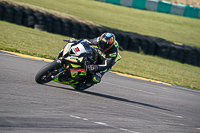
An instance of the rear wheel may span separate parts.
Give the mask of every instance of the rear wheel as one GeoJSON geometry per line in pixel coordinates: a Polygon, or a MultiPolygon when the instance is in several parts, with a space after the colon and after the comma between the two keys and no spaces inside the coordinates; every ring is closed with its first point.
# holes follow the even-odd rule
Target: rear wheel
{"type": "Polygon", "coordinates": [[[60,72],[57,70],[61,67],[57,62],[57,60],[54,61],[46,65],[38,71],[38,72],[35,77],[35,81],[40,84],[43,84],[51,81],[52,80],[54,79],[50,76],[54,76],[60,72]]]}

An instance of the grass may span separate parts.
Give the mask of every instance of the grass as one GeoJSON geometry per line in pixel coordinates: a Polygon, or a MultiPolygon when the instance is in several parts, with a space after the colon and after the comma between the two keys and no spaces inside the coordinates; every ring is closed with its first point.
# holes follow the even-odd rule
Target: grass
{"type": "Polygon", "coordinates": [[[117,5],[109,4],[108,3],[91,0],[41,0],[43,1],[35,0],[13,0],[16,2],[21,2],[33,5],[47,9],[53,10],[67,14],[86,20],[94,22],[96,24],[102,25],[117,29],[139,33],[145,35],[155,36],[160,37],[173,42],[188,44],[193,46],[200,47],[200,41],[199,37],[200,29],[200,19],[185,17],[180,16],[176,15],[166,14],[157,12],[141,10],[132,8],[129,8],[117,5]]]}
{"type": "Polygon", "coordinates": [[[180,63],[178,62],[160,58],[161,57],[156,57],[152,56],[139,54],[131,52],[125,51],[127,52],[120,52],[121,57],[122,55],[122,60],[115,66],[114,66],[112,70],[128,74],[144,77],[161,81],[173,84],[187,87],[191,88],[200,89],[200,75],[199,77],[200,72],[200,68],[198,67],[180,63]]]}
{"type": "Polygon", "coordinates": [[[12,25],[8,23],[1,21],[0,22],[0,45],[1,49],[9,50],[10,51],[34,55],[38,56],[42,57],[41,56],[53,59],[63,47],[66,44],[61,40],[65,39],[69,39],[69,37],[56,35],[57,34],[50,34],[46,32],[41,32],[34,30],[30,28],[25,28],[24,26],[20,26],[12,24],[12,25]]]}
{"type": "MultiPolygon", "coordinates": [[[[114,71],[131,74],[131,75],[135,75],[152,79],[154,79],[178,85],[196,89],[200,89],[200,68],[197,67],[168,60],[157,57],[139,54],[131,52],[125,51],[120,51],[121,57],[122,55],[122,60],[117,63],[112,69],[114,71]]],[[[53,59],[63,47],[66,44],[61,40],[65,39],[69,39],[69,37],[53,34],[46,32],[42,31],[38,31],[33,29],[8,23],[0,20],[0,49],[23,53],[36,56],[49,58],[53,59]]]]}

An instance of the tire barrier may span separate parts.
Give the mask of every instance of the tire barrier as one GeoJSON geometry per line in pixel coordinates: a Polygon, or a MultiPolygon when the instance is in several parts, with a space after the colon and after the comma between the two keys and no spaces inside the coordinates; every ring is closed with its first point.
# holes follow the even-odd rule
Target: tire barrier
{"type": "Polygon", "coordinates": [[[94,38],[100,35],[105,32],[111,32],[115,34],[118,41],[120,45],[120,50],[127,50],[139,53],[141,52],[145,54],[159,56],[168,59],[197,66],[200,66],[200,48],[195,47],[184,44],[182,45],[175,44],[164,39],[156,37],[148,36],[143,35],[131,32],[127,32],[102,26],[96,26],[74,21],[64,18],[60,18],[51,14],[44,13],[30,9],[27,9],[23,7],[11,5],[5,2],[0,2],[0,20],[2,20],[32,28],[39,30],[46,31],[52,33],[59,34],[72,37],[79,39],[84,38],[94,38]]]}
{"type": "Polygon", "coordinates": [[[140,9],[154,11],[165,13],[168,13],[183,16],[187,17],[200,18],[200,9],[196,7],[181,4],[177,4],[165,1],[153,0],[98,0],[102,2],[106,2],[108,3],[120,5],[124,6],[129,7],[140,9]]]}

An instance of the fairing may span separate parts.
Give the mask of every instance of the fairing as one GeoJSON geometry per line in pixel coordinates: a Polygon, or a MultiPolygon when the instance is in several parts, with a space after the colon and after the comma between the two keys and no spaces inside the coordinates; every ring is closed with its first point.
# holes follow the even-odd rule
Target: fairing
{"type": "Polygon", "coordinates": [[[90,46],[89,45],[87,40],[81,40],[83,41],[78,41],[78,43],[77,44],[71,43],[67,43],[63,49],[63,57],[67,57],[64,59],[74,63],[82,63],[84,59],[85,54],[92,54],[92,50],[90,46]]]}

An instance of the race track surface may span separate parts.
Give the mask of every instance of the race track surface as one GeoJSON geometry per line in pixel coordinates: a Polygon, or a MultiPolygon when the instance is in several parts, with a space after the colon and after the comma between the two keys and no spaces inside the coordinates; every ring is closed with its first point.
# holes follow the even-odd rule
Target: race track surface
{"type": "Polygon", "coordinates": [[[110,72],[104,75],[102,82],[83,92],[76,91],[69,86],[53,82],[43,85],[38,84],[34,81],[35,75],[41,67],[48,63],[47,62],[24,58],[4,53],[0,53],[0,133],[51,133],[55,132],[56,133],[200,133],[200,91],[176,86],[170,86],[117,75],[110,72]]]}

